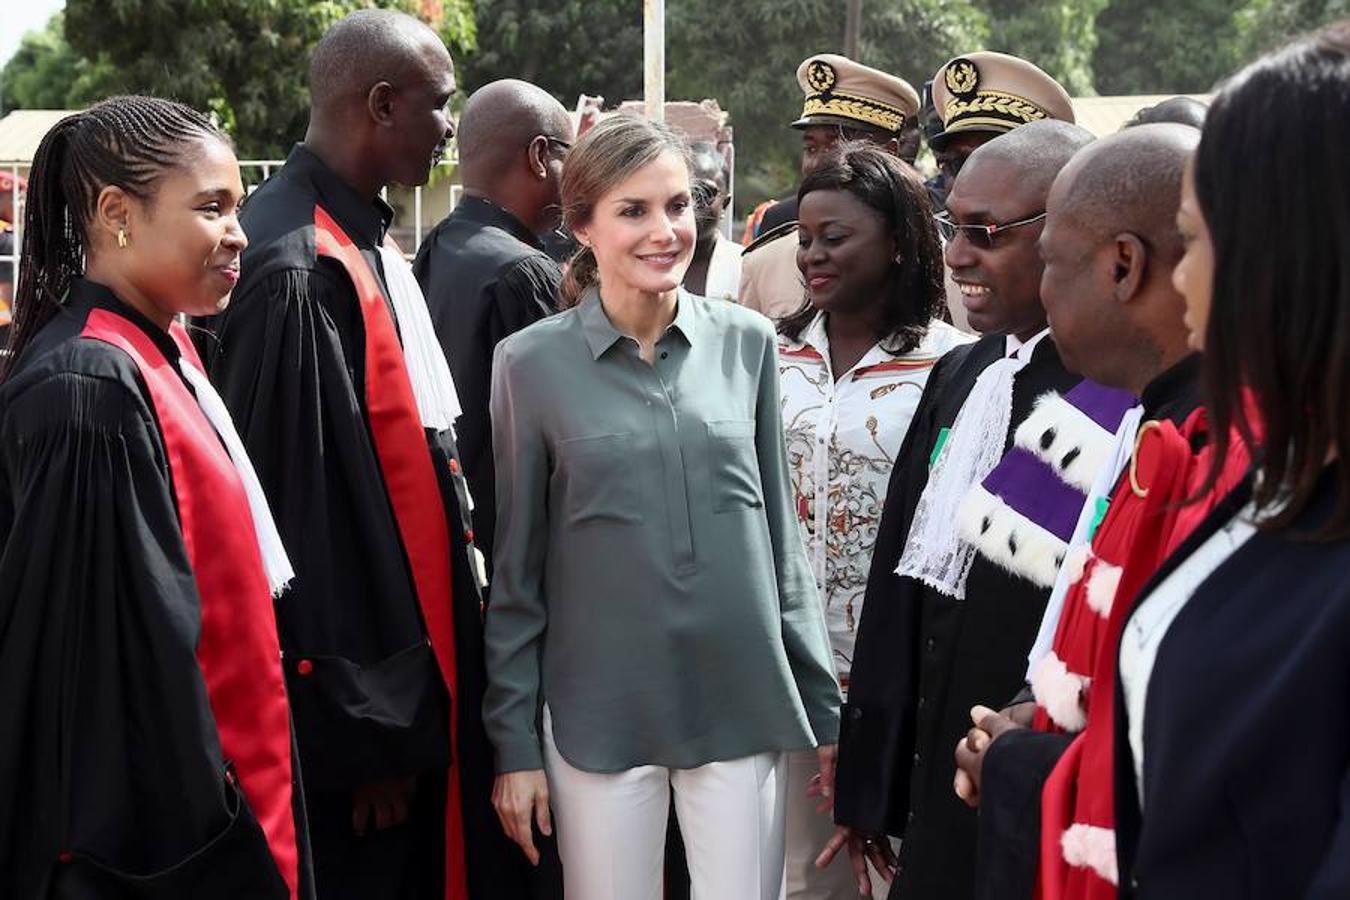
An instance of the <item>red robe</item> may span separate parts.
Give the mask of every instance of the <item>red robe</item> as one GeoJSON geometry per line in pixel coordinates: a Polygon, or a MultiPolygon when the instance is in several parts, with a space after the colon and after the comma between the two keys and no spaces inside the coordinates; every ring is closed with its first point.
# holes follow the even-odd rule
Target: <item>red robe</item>
{"type": "Polygon", "coordinates": [[[1205,410],[1196,410],[1179,429],[1169,421],[1152,421],[1142,424],[1130,468],[1121,481],[1082,564],[1082,573],[1069,590],[1050,656],[1037,667],[1063,667],[1059,677],[1046,678],[1058,688],[1039,692],[1035,728],[1044,731],[1082,731],[1057,763],[1043,790],[1040,866],[1037,895],[1044,900],[1114,900],[1117,876],[1113,797],[1114,687],[1118,638],[1135,596],[1163,561],[1244,474],[1250,460],[1237,441],[1229,454],[1218,484],[1199,503],[1183,503],[1198,491],[1209,468],[1211,451],[1193,452],[1191,440],[1208,430],[1205,410]]]}

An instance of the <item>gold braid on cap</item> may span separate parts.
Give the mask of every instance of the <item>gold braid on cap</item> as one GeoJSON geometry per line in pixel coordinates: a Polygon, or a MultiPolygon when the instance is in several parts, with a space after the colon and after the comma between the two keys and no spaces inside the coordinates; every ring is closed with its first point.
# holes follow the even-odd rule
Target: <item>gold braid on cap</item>
{"type": "Polygon", "coordinates": [[[818,115],[832,115],[851,119],[892,132],[900,132],[906,120],[906,115],[901,109],[872,99],[835,91],[808,95],[803,110],[803,117],[818,115]]]}
{"type": "Polygon", "coordinates": [[[998,91],[981,91],[971,99],[953,99],[947,103],[944,110],[946,127],[951,130],[958,126],[970,124],[1013,126],[1048,118],[1047,112],[1024,98],[998,91]]]}

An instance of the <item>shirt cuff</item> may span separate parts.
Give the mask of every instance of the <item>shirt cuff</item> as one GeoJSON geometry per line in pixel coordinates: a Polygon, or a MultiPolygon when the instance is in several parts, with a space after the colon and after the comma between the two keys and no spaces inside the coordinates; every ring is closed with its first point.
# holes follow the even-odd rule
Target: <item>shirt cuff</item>
{"type": "Polygon", "coordinates": [[[810,716],[810,723],[818,746],[824,745],[837,744],[839,740],[840,720],[837,709],[826,713],[810,716]]]}
{"type": "Polygon", "coordinates": [[[544,768],[541,748],[538,739],[533,737],[526,737],[497,746],[496,766],[498,775],[520,771],[540,770],[544,768]]]}

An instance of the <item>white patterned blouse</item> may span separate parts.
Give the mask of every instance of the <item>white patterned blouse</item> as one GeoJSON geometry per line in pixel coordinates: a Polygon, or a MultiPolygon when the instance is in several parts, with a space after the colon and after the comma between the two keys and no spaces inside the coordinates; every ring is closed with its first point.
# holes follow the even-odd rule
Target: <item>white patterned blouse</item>
{"type": "Polygon", "coordinates": [[[817,315],[796,341],[780,335],[779,356],[784,422],[793,499],[825,611],[836,669],[842,686],[847,690],[855,637],[875,541],[891,471],[933,366],[946,351],[977,338],[935,319],[918,348],[902,355],[889,352],[880,344],[873,346],[852,369],[836,379],[831,367],[824,313],[817,315]]]}

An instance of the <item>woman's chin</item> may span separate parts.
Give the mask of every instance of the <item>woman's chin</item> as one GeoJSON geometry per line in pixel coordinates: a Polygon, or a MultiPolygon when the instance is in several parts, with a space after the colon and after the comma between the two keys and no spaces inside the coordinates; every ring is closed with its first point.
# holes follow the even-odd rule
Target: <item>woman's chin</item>
{"type": "Polygon", "coordinates": [[[672,275],[655,278],[643,278],[639,284],[634,285],[639,291],[649,294],[667,294],[679,288],[682,282],[682,271],[679,277],[672,275]]]}
{"type": "Polygon", "coordinates": [[[189,308],[180,311],[188,317],[200,317],[216,315],[222,313],[229,305],[232,296],[232,292],[217,298],[205,299],[198,303],[191,304],[189,308]]]}

